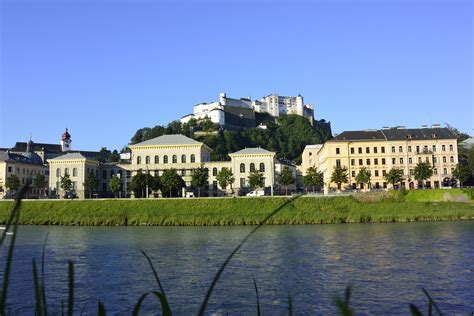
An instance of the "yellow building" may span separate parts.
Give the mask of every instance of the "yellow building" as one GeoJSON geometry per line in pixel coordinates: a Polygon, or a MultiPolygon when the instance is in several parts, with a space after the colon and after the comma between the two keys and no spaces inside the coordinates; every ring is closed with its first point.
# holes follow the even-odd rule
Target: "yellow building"
{"type": "Polygon", "coordinates": [[[348,176],[348,182],[346,186],[353,188],[364,188],[363,184],[357,186],[355,178],[359,171],[363,166],[371,172],[371,187],[375,189],[388,188],[384,176],[393,168],[401,169],[404,175],[404,180],[400,186],[407,188],[414,188],[418,186],[414,178],[414,168],[418,162],[429,162],[433,169],[433,176],[425,182],[427,187],[440,187],[452,178],[452,174],[458,162],[457,138],[446,128],[440,128],[438,124],[431,128],[407,129],[403,127],[391,128],[385,128],[381,130],[345,131],[324,144],[312,145],[306,147],[302,155],[303,173],[312,165],[324,174],[324,190],[328,191],[336,188],[336,184],[330,182],[331,174],[336,166],[347,168],[348,176]]]}

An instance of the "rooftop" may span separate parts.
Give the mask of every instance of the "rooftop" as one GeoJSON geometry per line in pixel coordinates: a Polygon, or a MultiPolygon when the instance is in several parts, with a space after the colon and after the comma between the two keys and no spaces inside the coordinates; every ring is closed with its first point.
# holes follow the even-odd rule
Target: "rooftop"
{"type": "Polygon", "coordinates": [[[269,151],[265,149],[258,147],[254,148],[246,148],[230,154],[231,155],[251,155],[268,154],[274,154],[274,152],[269,151]]]}
{"type": "Polygon", "coordinates": [[[78,152],[72,152],[74,153],[69,153],[59,156],[55,158],[49,160],[56,160],[54,161],[61,160],[71,160],[84,159],[88,159],[80,153],[78,152]]]}
{"type": "Polygon", "coordinates": [[[395,128],[391,128],[379,130],[350,131],[345,131],[335,137],[331,141],[353,141],[376,140],[408,140],[406,139],[415,140],[440,139],[456,139],[456,136],[451,133],[448,128],[441,128],[437,127],[433,128],[427,128],[407,129],[399,127],[395,128]]]}
{"type": "Polygon", "coordinates": [[[202,144],[202,143],[190,138],[185,136],[181,134],[172,134],[170,135],[164,135],[135,144],[131,145],[132,146],[145,146],[154,145],[158,146],[163,145],[197,145],[202,144]]]}
{"type": "Polygon", "coordinates": [[[12,153],[8,151],[0,151],[0,161],[21,163],[39,165],[43,165],[41,159],[33,159],[21,154],[12,153]]]}

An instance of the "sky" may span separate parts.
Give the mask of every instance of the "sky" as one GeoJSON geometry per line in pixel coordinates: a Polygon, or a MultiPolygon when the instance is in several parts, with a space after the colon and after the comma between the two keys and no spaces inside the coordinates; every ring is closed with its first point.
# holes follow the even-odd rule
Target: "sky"
{"type": "Polygon", "coordinates": [[[79,150],[122,149],[139,128],[166,124],[192,112],[194,103],[217,101],[220,92],[226,92],[228,97],[258,99],[270,93],[295,96],[300,94],[315,107],[315,118],[330,120],[334,134],[349,130],[373,129],[389,126],[419,127],[423,124],[446,123],[474,135],[473,58],[473,28],[474,2],[470,0],[315,0],[311,1],[229,0],[200,1],[124,0],[70,0],[52,1],[0,0],[0,147],[11,147],[18,141],[26,141],[32,136],[33,141],[41,143],[58,143],[66,126],[72,135],[72,147],[79,150]]]}

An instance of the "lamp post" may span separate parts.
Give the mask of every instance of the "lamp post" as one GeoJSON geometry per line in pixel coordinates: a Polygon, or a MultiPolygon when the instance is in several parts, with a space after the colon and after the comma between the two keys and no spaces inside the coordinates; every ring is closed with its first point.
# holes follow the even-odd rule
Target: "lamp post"
{"type": "Polygon", "coordinates": [[[146,197],[148,200],[148,177],[149,173],[148,164],[146,167],[146,197]]]}

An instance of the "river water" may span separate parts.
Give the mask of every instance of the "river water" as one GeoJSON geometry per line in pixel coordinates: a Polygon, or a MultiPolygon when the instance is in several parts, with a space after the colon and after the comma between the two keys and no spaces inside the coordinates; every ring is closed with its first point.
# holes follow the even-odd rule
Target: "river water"
{"type": "MultiPolygon", "coordinates": [[[[253,235],[230,263],[216,287],[208,306],[208,314],[256,314],[256,297],[252,278],[255,278],[259,290],[261,310],[265,314],[281,314],[287,312],[289,294],[292,298],[294,314],[333,314],[336,310],[333,298],[343,295],[346,286],[352,285],[351,305],[358,314],[409,314],[409,303],[413,303],[426,311],[427,300],[420,288],[425,287],[444,313],[470,315],[474,310],[474,222],[430,222],[424,223],[313,225],[309,226],[265,226],[253,235]]],[[[43,240],[49,231],[45,257],[45,277],[49,312],[58,313],[62,299],[67,306],[67,260],[73,260],[75,270],[75,309],[77,313],[95,314],[98,299],[104,303],[109,314],[130,314],[134,305],[143,293],[158,289],[151,270],[140,250],[146,251],[153,261],[169,300],[173,313],[186,315],[196,313],[213,276],[226,257],[253,227],[248,226],[226,227],[88,227],[22,226],[18,231],[9,294],[9,311],[14,314],[34,314],[34,296],[31,263],[32,257],[40,262],[43,240]]],[[[159,314],[159,305],[154,298],[144,300],[144,314],[159,314]]],[[[3,247],[1,254],[2,275],[7,248],[3,247]]]]}

